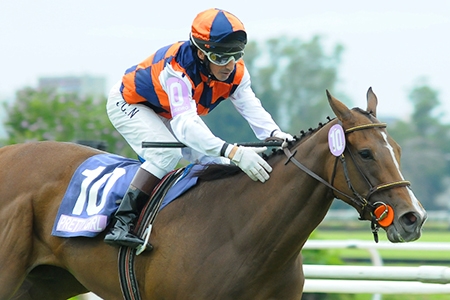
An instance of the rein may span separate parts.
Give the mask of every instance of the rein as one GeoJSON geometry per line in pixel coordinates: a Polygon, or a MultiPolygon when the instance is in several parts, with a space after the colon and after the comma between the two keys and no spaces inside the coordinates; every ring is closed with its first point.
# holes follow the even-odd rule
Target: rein
{"type": "MultiPolygon", "coordinates": [[[[359,212],[360,216],[359,219],[362,220],[364,212],[369,209],[370,214],[372,217],[371,226],[375,241],[378,242],[378,235],[377,233],[380,227],[379,221],[386,217],[387,211],[387,205],[382,202],[377,202],[372,204],[368,201],[373,194],[380,191],[393,188],[400,187],[409,186],[411,182],[404,180],[396,181],[394,182],[381,184],[373,186],[357,164],[354,156],[346,145],[346,149],[359,172],[369,186],[369,191],[365,197],[361,196],[352,185],[348,171],[345,157],[343,153],[337,157],[334,166],[331,183],[328,182],[301,163],[294,157],[297,152],[297,149],[292,153],[288,148],[287,143],[283,143],[282,148],[287,158],[285,165],[291,162],[306,173],[337,193],[351,200],[356,205],[362,209],[359,212]],[[344,175],[348,186],[351,190],[354,197],[351,196],[339,190],[333,186],[338,161],[340,161],[343,167],[344,175]],[[374,214],[375,206],[376,204],[383,205],[386,210],[378,219],[374,214]]],[[[387,123],[370,123],[349,128],[345,130],[345,134],[349,134],[355,131],[377,128],[387,128],[387,123]]]]}

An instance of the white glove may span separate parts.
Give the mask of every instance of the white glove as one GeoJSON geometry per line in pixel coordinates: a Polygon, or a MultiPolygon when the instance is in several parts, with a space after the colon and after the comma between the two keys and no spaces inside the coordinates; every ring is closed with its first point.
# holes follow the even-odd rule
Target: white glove
{"type": "Polygon", "coordinates": [[[273,133],[273,135],[271,136],[278,138],[279,138],[285,141],[294,141],[294,137],[291,134],[287,133],[277,130],[273,133]]]}
{"type": "Polygon", "coordinates": [[[267,147],[247,147],[239,146],[231,160],[233,162],[243,170],[251,179],[255,181],[260,180],[262,183],[269,179],[269,174],[267,173],[272,171],[272,167],[258,154],[267,150],[267,147]]]}

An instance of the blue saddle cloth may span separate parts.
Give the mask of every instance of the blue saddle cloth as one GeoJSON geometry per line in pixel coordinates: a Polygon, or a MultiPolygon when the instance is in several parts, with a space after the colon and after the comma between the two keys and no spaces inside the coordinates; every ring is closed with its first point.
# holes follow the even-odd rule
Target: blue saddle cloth
{"type": "MultiPolygon", "coordinates": [[[[75,172],[70,182],[60,205],[52,230],[52,235],[60,237],[75,237],[80,236],[93,237],[105,230],[130,184],[141,163],[140,161],[112,154],[99,154],[89,158],[80,165],[75,172]]],[[[192,176],[192,170],[197,170],[204,167],[196,164],[186,168],[182,176],[166,195],[161,205],[160,210],[197,183],[197,178],[192,176]]]]}

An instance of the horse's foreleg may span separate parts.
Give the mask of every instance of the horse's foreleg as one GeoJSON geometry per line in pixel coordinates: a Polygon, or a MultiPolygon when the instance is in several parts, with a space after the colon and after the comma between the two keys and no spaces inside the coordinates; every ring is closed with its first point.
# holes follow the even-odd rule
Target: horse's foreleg
{"type": "Polygon", "coordinates": [[[2,244],[0,248],[0,300],[10,299],[25,279],[27,271],[30,265],[33,237],[33,212],[31,200],[24,195],[14,199],[7,199],[8,193],[3,193],[0,203],[0,240],[2,244]]]}
{"type": "Polygon", "coordinates": [[[45,265],[41,265],[32,270],[14,296],[12,300],[25,300],[34,299],[41,300],[39,299],[52,300],[64,300],[74,296],[88,292],[88,290],[77,281],[68,271],[58,267],[45,265]]]}

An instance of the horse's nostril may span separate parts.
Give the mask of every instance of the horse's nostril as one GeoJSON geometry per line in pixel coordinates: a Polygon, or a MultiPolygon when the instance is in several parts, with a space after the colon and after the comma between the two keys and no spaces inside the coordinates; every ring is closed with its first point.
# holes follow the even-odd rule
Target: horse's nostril
{"type": "Polygon", "coordinates": [[[402,216],[402,218],[405,224],[408,225],[412,225],[417,222],[417,218],[414,213],[406,213],[406,214],[402,216]]]}

